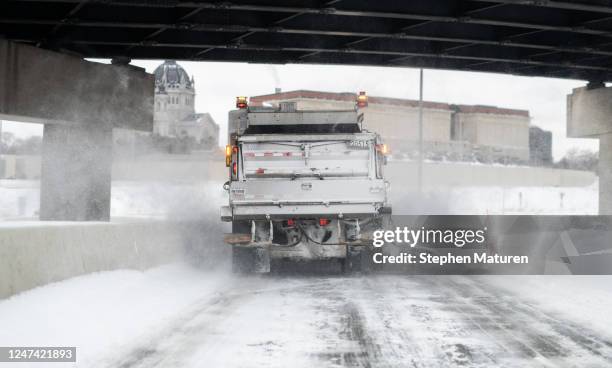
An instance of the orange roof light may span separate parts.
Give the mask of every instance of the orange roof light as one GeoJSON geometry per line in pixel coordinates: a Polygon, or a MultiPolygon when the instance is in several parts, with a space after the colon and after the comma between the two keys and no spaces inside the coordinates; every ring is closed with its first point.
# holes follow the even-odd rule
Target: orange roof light
{"type": "Polygon", "coordinates": [[[387,155],[389,153],[389,149],[387,145],[388,144],[377,144],[375,149],[383,155],[387,155]]]}
{"type": "Polygon", "coordinates": [[[240,96],[236,98],[236,108],[241,109],[246,109],[248,106],[247,97],[243,96],[240,96]]]}
{"type": "Polygon", "coordinates": [[[226,167],[229,167],[231,163],[232,153],[232,145],[226,145],[225,152],[225,157],[226,167]]]}
{"type": "Polygon", "coordinates": [[[368,106],[368,98],[365,91],[361,91],[357,97],[357,107],[359,108],[363,108],[368,106]]]}

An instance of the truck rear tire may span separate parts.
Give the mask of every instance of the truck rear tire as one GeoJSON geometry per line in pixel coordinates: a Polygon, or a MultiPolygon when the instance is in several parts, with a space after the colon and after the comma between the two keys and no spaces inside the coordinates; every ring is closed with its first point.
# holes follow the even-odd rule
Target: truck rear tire
{"type": "Polygon", "coordinates": [[[361,273],[367,273],[368,269],[367,256],[366,248],[363,246],[347,246],[347,255],[343,262],[342,266],[344,273],[348,274],[361,273]]]}
{"type": "Polygon", "coordinates": [[[264,247],[243,247],[234,245],[232,248],[232,272],[241,274],[268,273],[270,272],[270,253],[268,248],[264,247]]]}

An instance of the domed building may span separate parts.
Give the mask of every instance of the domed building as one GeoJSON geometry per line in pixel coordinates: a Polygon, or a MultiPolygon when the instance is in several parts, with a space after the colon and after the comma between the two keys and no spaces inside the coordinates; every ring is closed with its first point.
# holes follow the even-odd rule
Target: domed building
{"type": "Polygon", "coordinates": [[[154,70],[155,79],[154,133],[162,136],[177,137],[181,138],[190,137],[203,148],[215,148],[218,144],[219,127],[208,113],[195,113],[195,82],[182,67],[173,60],[167,60],[154,70]]]}

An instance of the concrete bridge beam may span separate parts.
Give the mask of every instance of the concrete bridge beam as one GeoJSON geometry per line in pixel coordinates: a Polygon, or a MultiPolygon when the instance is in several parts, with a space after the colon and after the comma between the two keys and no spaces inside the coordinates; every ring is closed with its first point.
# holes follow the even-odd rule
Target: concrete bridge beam
{"type": "Polygon", "coordinates": [[[40,219],[45,220],[108,220],[110,215],[110,193],[112,153],[112,128],[124,128],[145,131],[153,131],[154,77],[141,69],[122,64],[112,65],[90,62],[74,56],[41,49],[32,46],[0,40],[0,119],[39,123],[44,124],[40,219]]]}

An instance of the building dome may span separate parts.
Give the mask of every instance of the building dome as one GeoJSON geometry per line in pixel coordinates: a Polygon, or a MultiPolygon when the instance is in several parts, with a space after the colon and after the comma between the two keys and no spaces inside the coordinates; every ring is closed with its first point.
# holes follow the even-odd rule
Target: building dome
{"type": "Polygon", "coordinates": [[[154,70],[156,91],[163,92],[173,88],[184,88],[193,90],[193,79],[191,79],[183,67],[182,67],[173,60],[167,60],[162,64],[160,65],[154,70]]]}

